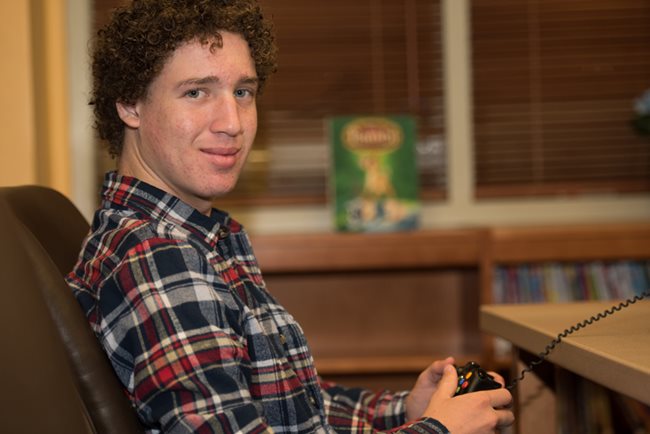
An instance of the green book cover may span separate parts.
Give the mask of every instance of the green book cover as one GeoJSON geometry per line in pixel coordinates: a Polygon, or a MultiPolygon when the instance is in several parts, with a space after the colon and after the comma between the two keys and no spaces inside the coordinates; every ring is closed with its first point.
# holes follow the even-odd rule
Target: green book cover
{"type": "Polygon", "coordinates": [[[415,120],[408,116],[349,116],[330,119],[330,139],[332,146],[332,161],[331,186],[336,230],[362,232],[404,230],[418,228],[420,206],[419,197],[419,186],[415,155],[416,131],[415,120]]]}

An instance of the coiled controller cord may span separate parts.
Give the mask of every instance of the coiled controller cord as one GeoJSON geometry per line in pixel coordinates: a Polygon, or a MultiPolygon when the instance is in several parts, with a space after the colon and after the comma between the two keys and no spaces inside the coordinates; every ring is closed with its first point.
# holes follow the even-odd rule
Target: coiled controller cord
{"type": "Polygon", "coordinates": [[[593,323],[609,316],[638,301],[650,296],[650,289],[645,292],[628,299],[575,325],[566,329],[560,333],[547,345],[543,351],[538,354],[538,358],[530,363],[522,370],[517,378],[513,379],[506,389],[512,390],[523,380],[526,374],[533,371],[535,367],[543,362],[562,340],[571,334],[593,323]]]}

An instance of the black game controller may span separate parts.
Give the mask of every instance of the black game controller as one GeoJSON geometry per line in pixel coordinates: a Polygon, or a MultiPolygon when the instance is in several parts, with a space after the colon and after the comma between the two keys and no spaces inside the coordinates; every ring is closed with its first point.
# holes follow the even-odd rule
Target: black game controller
{"type": "Polygon", "coordinates": [[[454,396],[456,396],[471,392],[496,389],[501,388],[501,384],[494,380],[494,377],[489,374],[475,362],[468,362],[464,367],[456,367],[458,378],[458,384],[454,396]]]}

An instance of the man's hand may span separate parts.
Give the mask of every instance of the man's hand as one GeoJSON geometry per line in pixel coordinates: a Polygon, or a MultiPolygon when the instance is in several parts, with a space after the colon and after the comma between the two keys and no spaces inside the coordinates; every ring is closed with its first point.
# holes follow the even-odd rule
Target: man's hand
{"type": "MultiPolygon", "coordinates": [[[[509,408],[512,402],[512,397],[509,391],[504,388],[469,393],[454,397],[458,379],[456,369],[446,359],[443,363],[443,374],[439,382],[423,415],[436,419],[446,426],[449,431],[455,434],[482,434],[492,433],[497,429],[511,425],[514,421],[514,414],[509,408]]],[[[503,384],[503,379],[499,376],[495,376],[496,380],[503,384]]]]}
{"type": "Polygon", "coordinates": [[[438,360],[433,363],[420,374],[414,386],[406,399],[406,417],[408,421],[417,419],[423,416],[425,410],[428,406],[434,392],[437,390],[438,384],[442,377],[445,366],[449,365],[453,366],[454,358],[450,357],[443,360],[438,360]]]}

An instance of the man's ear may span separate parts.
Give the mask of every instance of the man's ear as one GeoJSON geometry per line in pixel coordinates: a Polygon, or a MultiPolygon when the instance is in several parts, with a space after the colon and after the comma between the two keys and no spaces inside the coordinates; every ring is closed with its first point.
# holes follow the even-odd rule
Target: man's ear
{"type": "Polygon", "coordinates": [[[139,114],[137,109],[136,104],[129,104],[119,101],[116,104],[116,108],[119,116],[124,123],[129,127],[134,128],[138,128],[140,124],[139,114]]]}

